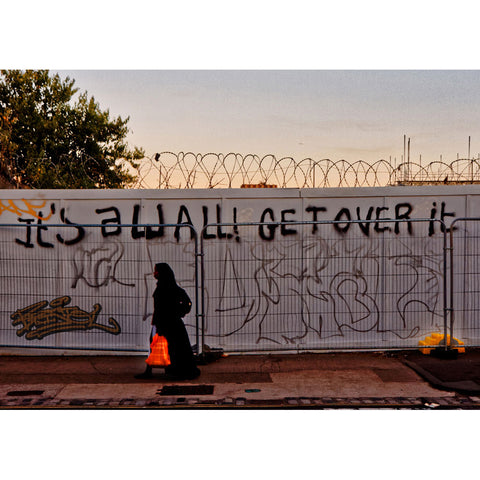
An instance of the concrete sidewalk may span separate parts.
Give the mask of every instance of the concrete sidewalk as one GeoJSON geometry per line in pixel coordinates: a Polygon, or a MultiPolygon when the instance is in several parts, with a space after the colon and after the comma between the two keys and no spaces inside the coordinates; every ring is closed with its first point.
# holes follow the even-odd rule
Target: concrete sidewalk
{"type": "MultiPolygon", "coordinates": [[[[235,407],[329,408],[480,408],[480,397],[445,389],[440,385],[433,386],[411,367],[412,354],[354,353],[314,354],[232,355],[223,357],[206,365],[200,365],[201,376],[193,381],[174,381],[165,377],[162,369],[155,369],[153,379],[137,380],[134,375],[144,370],[144,356],[0,356],[0,408],[213,408],[235,407]]],[[[429,360],[428,356],[421,356],[416,361],[429,360]]]]}

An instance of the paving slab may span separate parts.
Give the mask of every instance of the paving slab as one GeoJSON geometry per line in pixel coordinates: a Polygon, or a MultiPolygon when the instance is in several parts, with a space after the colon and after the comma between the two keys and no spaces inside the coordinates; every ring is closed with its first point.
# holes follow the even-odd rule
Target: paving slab
{"type": "Polygon", "coordinates": [[[17,397],[17,398],[27,396],[23,392],[32,392],[34,391],[43,393],[33,396],[46,398],[47,397],[50,398],[56,397],[59,393],[66,386],[63,384],[32,384],[26,385],[22,383],[13,383],[11,384],[6,384],[0,385],[0,398],[6,397],[17,397]],[[22,392],[22,394],[15,396],[11,395],[12,392],[22,392]]]}
{"type": "Polygon", "coordinates": [[[154,397],[159,387],[154,384],[131,384],[79,384],[67,385],[54,397],[61,399],[117,399],[120,401],[126,399],[149,398],[154,397]]]}
{"type": "Polygon", "coordinates": [[[271,374],[273,385],[279,393],[283,392],[285,396],[315,396],[319,397],[332,396],[347,398],[366,397],[383,397],[400,396],[404,397],[421,396],[453,396],[452,392],[439,392],[426,382],[384,382],[371,368],[360,370],[325,370],[321,371],[313,370],[304,370],[296,373],[294,377],[287,372],[271,374]]]}
{"type": "MultiPolygon", "coordinates": [[[[360,353],[241,355],[228,355],[200,367],[201,377],[188,381],[174,380],[166,376],[162,368],[154,369],[153,379],[138,380],[133,377],[145,369],[144,356],[82,355],[69,357],[41,356],[0,356],[0,408],[259,408],[263,407],[284,408],[479,408],[480,395],[471,397],[463,395],[454,389],[438,388],[408,364],[415,358],[419,365],[442,365],[412,354],[389,354],[369,352],[360,353]]],[[[456,381],[469,382],[468,372],[476,376],[475,364],[464,362],[470,369],[461,369],[458,362],[456,381]]],[[[480,352],[473,357],[480,359],[480,352]]]]}

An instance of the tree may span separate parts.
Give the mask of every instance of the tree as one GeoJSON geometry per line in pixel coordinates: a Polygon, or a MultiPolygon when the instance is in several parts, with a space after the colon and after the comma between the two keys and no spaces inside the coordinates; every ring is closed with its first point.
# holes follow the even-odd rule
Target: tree
{"type": "Polygon", "coordinates": [[[130,117],[111,119],[108,110],[102,111],[93,96],[89,97],[86,91],[77,95],[78,89],[74,87],[74,81],[68,77],[63,81],[58,74],[51,76],[48,70],[0,70],[0,168],[4,174],[31,188],[118,188],[130,185],[136,178],[125,169],[125,164],[136,167],[135,161],[145,156],[143,150],[136,147],[131,151],[125,140],[129,130],[127,125],[130,117]]]}

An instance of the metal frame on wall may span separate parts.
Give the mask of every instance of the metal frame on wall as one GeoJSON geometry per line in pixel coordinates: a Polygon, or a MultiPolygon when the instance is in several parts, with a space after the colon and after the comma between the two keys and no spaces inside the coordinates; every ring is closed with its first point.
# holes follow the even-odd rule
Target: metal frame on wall
{"type": "Polygon", "coordinates": [[[198,257],[198,236],[193,226],[188,224],[126,224],[118,225],[105,222],[101,224],[44,224],[40,223],[0,224],[0,280],[2,284],[2,317],[0,347],[6,347],[69,350],[147,352],[153,303],[152,296],[155,285],[153,267],[155,263],[168,262],[179,275],[177,281],[193,299],[194,307],[186,324],[190,335],[199,346],[198,257]],[[168,229],[174,229],[174,240],[166,242],[160,240],[168,229]],[[55,231],[47,241],[45,233],[47,229],[55,231]],[[120,229],[129,229],[129,235],[120,235],[120,229]],[[191,235],[180,235],[181,230],[188,230],[191,235]]]}
{"type": "MultiPolygon", "coordinates": [[[[377,350],[414,349],[433,332],[444,336],[453,332],[455,311],[455,332],[460,332],[458,317],[461,310],[453,301],[459,285],[453,265],[460,264],[454,253],[453,235],[461,221],[478,219],[456,219],[448,230],[442,220],[424,219],[211,223],[204,226],[199,236],[191,224],[121,224],[130,230],[128,239],[112,234],[118,226],[113,224],[0,224],[1,277],[3,281],[1,347],[58,349],[62,350],[147,352],[148,348],[149,319],[153,308],[153,265],[158,262],[171,263],[179,282],[194,300],[194,311],[184,319],[197,354],[214,347],[233,353],[280,351],[377,350]],[[55,229],[55,248],[42,236],[46,228],[55,229]],[[238,233],[226,242],[217,241],[226,227],[238,233]],[[166,241],[162,231],[174,228],[173,241],[166,241]],[[432,223],[437,225],[435,236],[424,233],[432,223]],[[42,246],[42,257],[38,255],[34,242],[42,246]],[[216,241],[208,232],[217,231],[216,241]],[[190,234],[179,234],[185,228],[190,234]]],[[[480,265],[471,273],[480,279],[480,265]]]]}
{"type": "Polygon", "coordinates": [[[451,224],[449,231],[449,260],[450,266],[449,289],[450,332],[452,339],[452,346],[457,345],[459,339],[464,346],[476,347],[480,346],[480,222],[480,218],[456,218],[451,224]]]}
{"type": "Polygon", "coordinates": [[[446,338],[448,326],[447,289],[447,229],[443,221],[428,219],[384,220],[351,221],[216,223],[205,225],[200,236],[202,296],[202,338],[208,345],[230,352],[347,350],[384,350],[418,348],[420,339],[427,343],[433,332],[446,338]],[[232,248],[212,239],[205,243],[206,231],[234,227],[242,239],[232,248]],[[430,237],[422,234],[432,222],[438,224],[439,233],[430,237]],[[421,235],[413,234],[414,225],[423,225],[421,235]],[[273,239],[276,229],[283,230],[281,239],[273,239]],[[302,235],[289,237],[287,233],[301,230],[302,235]],[[259,241],[253,230],[261,232],[259,241]],[[371,232],[375,232],[375,237],[364,236],[371,232]]]}

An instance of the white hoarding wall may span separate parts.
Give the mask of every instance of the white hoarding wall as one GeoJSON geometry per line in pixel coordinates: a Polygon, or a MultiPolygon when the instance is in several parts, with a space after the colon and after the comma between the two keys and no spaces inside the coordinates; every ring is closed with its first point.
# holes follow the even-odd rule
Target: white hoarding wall
{"type": "MultiPolygon", "coordinates": [[[[442,331],[444,322],[443,299],[444,292],[443,235],[439,219],[448,227],[455,218],[480,214],[480,187],[402,187],[335,189],[130,190],[106,191],[4,190],[0,192],[1,295],[0,342],[2,346],[131,350],[145,351],[147,347],[155,283],[152,273],[155,262],[168,262],[174,270],[179,284],[195,299],[195,243],[189,228],[141,226],[147,224],[193,224],[199,235],[207,223],[225,223],[230,225],[208,227],[203,236],[205,275],[205,344],[231,351],[249,350],[413,347],[429,333],[442,331]],[[249,222],[293,222],[289,225],[243,226],[249,222]],[[345,223],[298,226],[296,222],[341,221],[345,223]],[[362,221],[350,225],[347,220],[362,221]],[[401,225],[389,220],[402,220],[401,225]]],[[[476,267],[469,266],[467,281],[457,265],[459,293],[463,282],[475,283],[476,267]]],[[[185,319],[193,345],[195,341],[195,307],[185,319]]],[[[457,318],[459,330],[475,343],[476,329],[471,323],[462,331],[462,317],[457,318]]],[[[463,302],[460,293],[455,302],[463,302]]]]}

